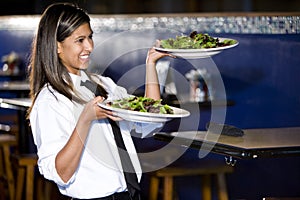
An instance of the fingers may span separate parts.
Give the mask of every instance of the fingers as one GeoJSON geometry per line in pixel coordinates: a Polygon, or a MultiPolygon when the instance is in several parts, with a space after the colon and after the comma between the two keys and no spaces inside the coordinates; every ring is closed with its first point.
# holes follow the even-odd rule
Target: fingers
{"type": "Polygon", "coordinates": [[[98,96],[93,99],[93,100],[96,112],[97,119],[100,119],[109,118],[115,121],[121,121],[122,119],[122,118],[115,116],[113,112],[110,110],[103,108],[98,105],[98,103],[101,103],[106,99],[101,96],[98,96]]]}
{"type": "Polygon", "coordinates": [[[96,103],[100,103],[104,101],[105,99],[105,98],[101,96],[97,96],[93,99],[94,103],[98,104],[96,103]]]}
{"type": "Polygon", "coordinates": [[[155,47],[160,47],[161,43],[161,41],[160,40],[156,40],[155,45],[155,47]]]}
{"type": "Polygon", "coordinates": [[[119,121],[123,120],[123,119],[117,116],[111,115],[106,116],[114,121],[119,121]]]}
{"type": "Polygon", "coordinates": [[[114,121],[119,121],[123,120],[123,119],[115,115],[112,111],[105,109],[102,108],[103,112],[103,113],[107,119],[108,118],[109,118],[113,120],[114,121]]]}
{"type": "Polygon", "coordinates": [[[156,51],[154,47],[153,46],[150,50],[149,48],[147,59],[147,63],[156,63],[157,60],[165,56],[168,56],[164,53],[156,51]]]}
{"type": "Polygon", "coordinates": [[[149,49],[149,56],[150,58],[153,57],[153,59],[159,59],[163,57],[168,56],[174,58],[175,58],[177,57],[167,52],[159,51],[154,48],[156,47],[153,47],[149,49]]]}

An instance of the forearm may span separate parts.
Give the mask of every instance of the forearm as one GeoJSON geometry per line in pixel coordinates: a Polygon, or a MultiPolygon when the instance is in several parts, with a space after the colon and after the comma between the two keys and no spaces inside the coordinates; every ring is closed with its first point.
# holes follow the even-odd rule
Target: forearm
{"type": "Polygon", "coordinates": [[[156,69],[156,64],[151,62],[147,62],[146,65],[146,79],[145,92],[145,96],[148,97],[152,98],[157,100],[161,98],[160,93],[160,89],[159,84],[158,77],[156,69]]]}
{"type": "Polygon", "coordinates": [[[66,182],[72,177],[76,170],[80,161],[86,138],[87,138],[88,132],[90,127],[90,123],[85,121],[81,118],[80,118],[71,136],[66,144],[62,150],[58,153],[56,157],[55,162],[56,169],[58,174],[64,182],[66,182]]]}
{"type": "Polygon", "coordinates": [[[159,59],[163,57],[168,56],[175,57],[167,53],[164,53],[156,51],[155,48],[151,48],[148,52],[146,60],[146,77],[145,96],[148,97],[152,98],[157,100],[161,98],[160,94],[160,90],[157,72],[156,69],[156,63],[159,59]]]}

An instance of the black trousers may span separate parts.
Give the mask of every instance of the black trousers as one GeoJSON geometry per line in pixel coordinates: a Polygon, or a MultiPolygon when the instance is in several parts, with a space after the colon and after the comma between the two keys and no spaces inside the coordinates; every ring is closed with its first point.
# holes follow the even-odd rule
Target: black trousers
{"type": "MultiPolygon", "coordinates": [[[[129,194],[128,192],[122,192],[120,193],[115,193],[106,197],[97,198],[89,199],[90,200],[141,200],[140,195],[134,195],[136,196],[132,198],[129,194]]],[[[89,200],[87,199],[82,199],[72,198],[72,200],[89,200]]]]}

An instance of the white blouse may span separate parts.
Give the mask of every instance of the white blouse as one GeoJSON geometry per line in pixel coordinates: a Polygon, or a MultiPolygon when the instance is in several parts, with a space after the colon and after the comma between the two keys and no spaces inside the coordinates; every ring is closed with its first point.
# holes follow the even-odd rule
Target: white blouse
{"type": "MultiPolygon", "coordinates": [[[[78,198],[97,198],[107,196],[117,192],[127,191],[117,148],[115,144],[113,133],[110,125],[107,120],[95,120],[91,125],[89,133],[79,165],[76,171],[72,177],[68,182],[64,182],[57,173],[55,166],[55,158],[57,154],[64,146],[67,142],[75,127],[78,119],[85,105],[75,103],[51,88],[51,86],[45,86],[39,94],[36,100],[30,115],[30,120],[34,141],[37,147],[39,172],[46,178],[53,181],[57,184],[61,193],[67,196],[78,198]]],[[[124,120],[119,122],[120,127],[123,139],[137,173],[138,179],[140,181],[142,173],[138,158],[130,133],[133,128],[138,132],[142,132],[144,136],[162,125],[159,123],[146,124],[129,122],[124,120]]],[[[114,100],[130,96],[125,89],[115,84],[110,78],[99,76],[101,83],[109,94],[107,99],[114,100]]],[[[70,74],[75,88],[86,99],[94,99],[94,94],[83,86],[80,86],[80,81],[88,79],[86,74],[82,71],[81,76],[70,74]]]]}

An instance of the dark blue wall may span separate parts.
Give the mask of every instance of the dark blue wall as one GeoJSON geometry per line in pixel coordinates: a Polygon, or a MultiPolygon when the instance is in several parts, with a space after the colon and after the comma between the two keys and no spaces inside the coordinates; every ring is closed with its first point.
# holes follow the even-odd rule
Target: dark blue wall
{"type": "Polygon", "coordinates": [[[298,75],[300,72],[300,60],[299,56],[300,44],[300,35],[233,35],[240,42],[239,46],[235,48],[214,57],[214,59],[221,72],[226,89],[228,98],[233,99],[236,103],[234,107],[229,107],[226,120],[229,122],[233,122],[242,128],[267,127],[299,126],[300,122],[300,81],[298,75]]]}

